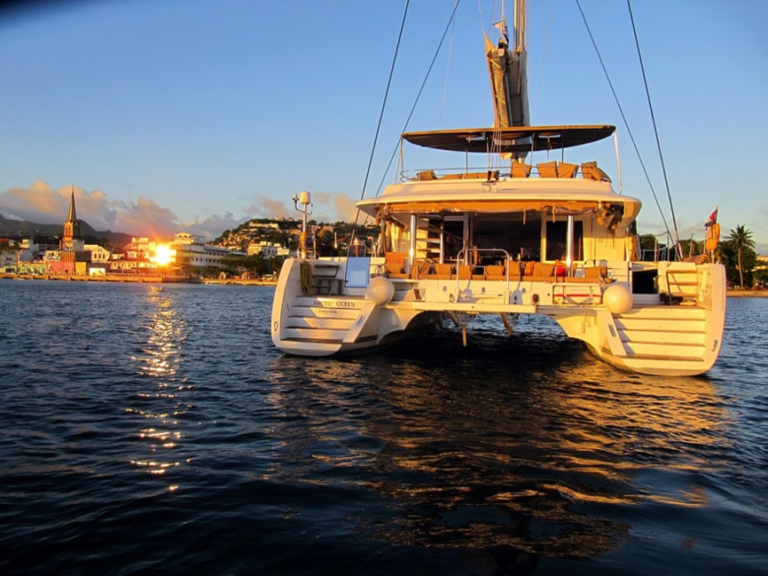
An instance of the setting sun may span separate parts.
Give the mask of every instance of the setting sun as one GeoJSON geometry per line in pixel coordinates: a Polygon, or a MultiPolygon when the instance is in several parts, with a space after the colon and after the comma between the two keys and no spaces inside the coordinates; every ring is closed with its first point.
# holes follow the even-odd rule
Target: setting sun
{"type": "Polygon", "coordinates": [[[176,251],[172,249],[167,245],[159,245],[156,250],[156,254],[154,258],[151,258],[151,261],[156,262],[159,266],[164,266],[175,261],[176,251]]]}

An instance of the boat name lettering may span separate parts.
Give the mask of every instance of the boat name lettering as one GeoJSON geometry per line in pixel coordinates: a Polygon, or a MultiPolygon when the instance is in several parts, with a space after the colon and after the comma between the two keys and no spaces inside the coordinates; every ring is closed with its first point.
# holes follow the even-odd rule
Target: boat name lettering
{"type": "Polygon", "coordinates": [[[355,308],[355,304],[352,302],[341,301],[327,302],[323,301],[323,302],[315,300],[315,305],[320,307],[327,308],[355,308]]]}

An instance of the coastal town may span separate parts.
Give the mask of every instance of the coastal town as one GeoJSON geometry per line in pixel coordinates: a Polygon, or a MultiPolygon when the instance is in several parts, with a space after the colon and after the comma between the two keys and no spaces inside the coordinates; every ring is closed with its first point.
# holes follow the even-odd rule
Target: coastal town
{"type": "MultiPolygon", "coordinates": [[[[64,222],[58,243],[42,242],[35,237],[18,239],[0,237],[0,278],[36,279],[80,281],[143,282],[185,282],[239,284],[275,284],[284,259],[297,256],[302,230],[302,221],[286,218],[248,220],[232,230],[226,230],[210,243],[188,232],[180,232],[169,238],[130,237],[130,241],[122,245],[113,245],[106,239],[84,238],[77,215],[74,193],[72,193],[67,218],[64,222]]],[[[758,255],[749,242],[742,249],[740,270],[737,242],[726,239],[721,245],[720,256],[728,271],[729,295],[768,295],[768,255],[758,255]]],[[[345,255],[350,243],[365,245],[365,249],[375,251],[380,229],[372,224],[356,225],[340,222],[324,224],[311,221],[311,235],[309,242],[318,256],[345,255]]],[[[658,252],[654,236],[641,236],[641,241],[649,257],[658,252]]],[[[696,248],[694,240],[681,242],[686,252],[696,248]]]]}
{"type": "MultiPolygon", "coordinates": [[[[130,242],[120,246],[113,245],[105,238],[90,243],[82,236],[73,193],[70,199],[69,211],[58,243],[45,243],[33,238],[14,239],[0,237],[0,277],[10,278],[64,280],[133,282],[192,282],[257,284],[274,282],[285,258],[296,255],[302,225],[300,221],[286,218],[249,220],[232,230],[226,230],[217,238],[210,242],[187,232],[176,233],[171,240],[132,236],[130,242]]],[[[346,251],[349,236],[356,234],[357,242],[373,243],[379,228],[372,226],[356,226],[339,222],[332,225],[314,224],[312,241],[319,253],[330,255],[346,251]]]]}

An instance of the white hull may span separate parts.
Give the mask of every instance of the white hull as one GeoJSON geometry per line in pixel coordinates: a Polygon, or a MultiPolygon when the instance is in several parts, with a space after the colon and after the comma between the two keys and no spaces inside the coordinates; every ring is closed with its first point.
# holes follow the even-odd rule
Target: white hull
{"type": "MultiPolygon", "coordinates": [[[[461,280],[448,278],[386,279],[395,289],[391,300],[377,304],[366,289],[347,287],[345,259],[304,260],[290,259],[285,262],[277,287],[273,305],[271,328],[273,342],[282,352],[303,356],[325,356],[362,351],[385,346],[423,328],[442,313],[448,313],[462,325],[468,324],[478,314],[542,314],[555,319],[569,337],[584,341],[596,356],[625,370],[650,375],[698,375],[710,369],[719,355],[724,325],[726,288],[724,267],[717,264],[671,263],[636,263],[634,267],[655,267],[659,281],[659,293],[635,295],[631,308],[622,313],[612,313],[602,298],[607,286],[597,279],[577,278],[553,278],[542,281],[474,278],[461,280]],[[302,285],[301,264],[312,266],[311,285],[302,285]],[[671,304],[662,303],[663,294],[678,294],[671,304]],[[687,277],[685,283],[673,279],[687,277]]],[[[609,263],[612,275],[627,278],[626,286],[631,292],[632,262],[609,263]]],[[[370,259],[369,277],[373,279],[382,269],[383,259],[370,259]]]]}

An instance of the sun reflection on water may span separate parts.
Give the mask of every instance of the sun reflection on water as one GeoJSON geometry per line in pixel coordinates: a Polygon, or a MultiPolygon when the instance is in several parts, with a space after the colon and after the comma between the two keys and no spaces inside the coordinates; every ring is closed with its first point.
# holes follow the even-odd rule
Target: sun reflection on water
{"type": "MultiPolygon", "coordinates": [[[[179,427],[179,419],[192,407],[184,401],[183,392],[191,388],[179,375],[181,348],[189,333],[188,325],[176,309],[174,299],[160,288],[151,285],[148,291],[146,301],[148,311],[145,324],[140,327],[140,333],[146,333],[146,340],[131,358],[137,365],[138,381],[147,387],[136,392],[135,401],[125,409],[127,413],[140,416],[148,421],[147,425],[140,428],[137,435],[140,440],[142,456],[130,461],[136,468],[152,475],[163,475],[181,465],[182,461],[179,457],[179,448],[184,436],[179,427]]],[[[172,484],[167,488],[171,491],[178,489],[178,485],[172,484]]]]}

